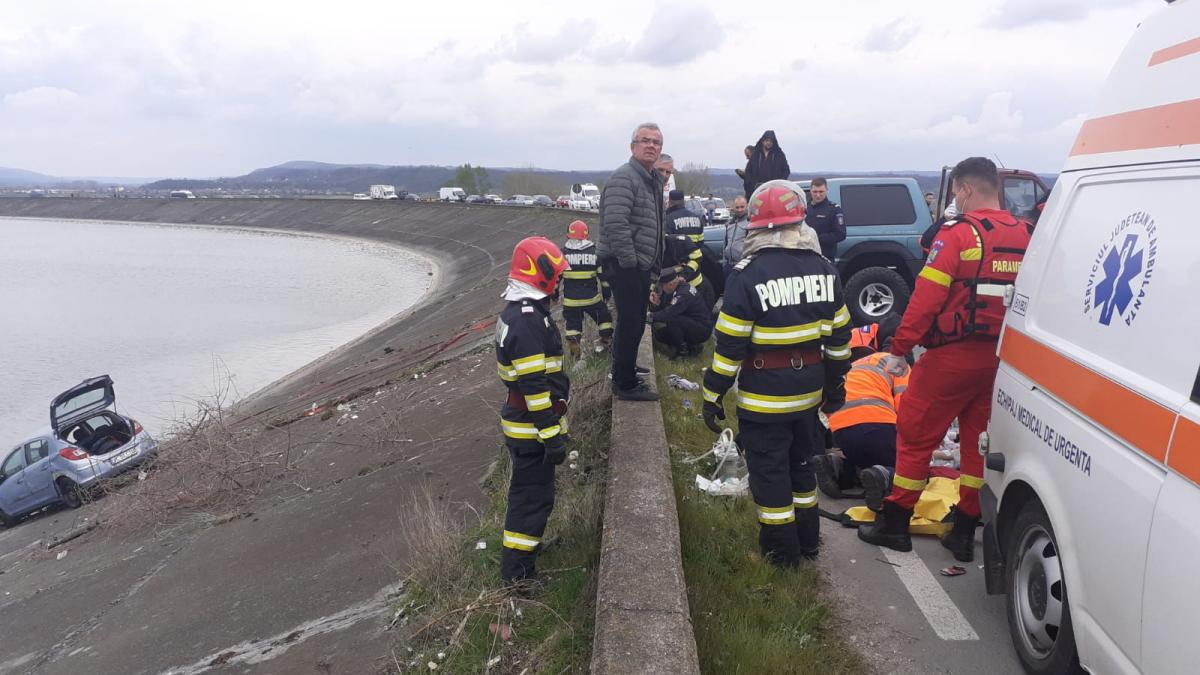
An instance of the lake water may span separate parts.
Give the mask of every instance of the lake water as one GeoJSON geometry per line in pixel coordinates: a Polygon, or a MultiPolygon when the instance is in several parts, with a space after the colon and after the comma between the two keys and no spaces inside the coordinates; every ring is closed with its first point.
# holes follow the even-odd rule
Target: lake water
{"type": "Polygon", "coordinates": [[[289,233],[182,226],[0,218],[0,452],[47,424],[51,398],[88,377],[109,373],[115,382],[118,411],[133,416],[154,434],[195,409],[193,402],[227,388],[237,397],[244,397],[388,320],[420,299],[433,279],[430,260],[399,249],[360,240],[289,233]]]}

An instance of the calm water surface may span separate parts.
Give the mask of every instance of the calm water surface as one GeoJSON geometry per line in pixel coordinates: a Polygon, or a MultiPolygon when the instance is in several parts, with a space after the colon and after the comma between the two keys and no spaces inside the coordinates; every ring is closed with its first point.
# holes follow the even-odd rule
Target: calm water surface
{"type": "Polygon", "coordinates": [[[109,373],[115,382],[118,411],[135,417],[153,432],[166,430],[172,421],[194,410],[194,402],[229,387],[234,396],[246,396],[378,325],[415,303],[429,287],[432,268],[428,259],[394,248],[357,240],[297,234],[201,227],[0,218],[0,452],[48,423],[48,407],[52,397],[88,377],[109,373]]]}

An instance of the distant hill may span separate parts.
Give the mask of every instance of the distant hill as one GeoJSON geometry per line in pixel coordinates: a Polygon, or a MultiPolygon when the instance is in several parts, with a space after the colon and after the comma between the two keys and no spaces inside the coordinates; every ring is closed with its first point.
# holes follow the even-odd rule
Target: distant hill
{"type": "Polygon", "coordinates": [[[0,167],[0,187],[39,187],[59,184],[63,180],[50,176],[21,169],[0,167]]]}

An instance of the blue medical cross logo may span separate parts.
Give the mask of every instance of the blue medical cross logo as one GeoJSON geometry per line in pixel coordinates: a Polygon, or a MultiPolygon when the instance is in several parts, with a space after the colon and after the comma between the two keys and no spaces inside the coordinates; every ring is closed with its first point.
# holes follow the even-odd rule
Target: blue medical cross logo
{"type": "Polygon", "coordinates": [[[1134,298],[1133,279],[1142,272],[1143,266],[1144,247],[1135,251],[1138,239],[1138,234],[1128,234],[1120,248],[1113,247],[1103,261],[1104,278],[1096,285],[1094,292],[1095,305],[1101,308],[1100,322],[1104,325],[1110,325],[1115,310],[1119,315],[1123,315],[1134,298]]]}

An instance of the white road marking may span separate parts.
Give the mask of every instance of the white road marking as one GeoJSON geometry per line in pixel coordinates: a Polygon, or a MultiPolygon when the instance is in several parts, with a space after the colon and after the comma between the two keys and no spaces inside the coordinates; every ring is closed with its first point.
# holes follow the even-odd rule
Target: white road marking
{"type": "Polygon", "coordinates": [[[252,640],[240,643],[215,652],[187,666],[174,667],[164,671],[163,675],[198,675],[220,666],[263,663],[280,655],[291,647],[312,637],[346,629],[362,621],[388,614],[391,610],[390,606],[400,592],[399,587],[391,586],[379,591],[368,601],[328,616],[309,621],[264,640],[252,640]]]}
{"type": "Polygon", "coordinates": [[[935,632],[942,640],[979,640],[979,637],[965,616],[954,603],[920,558],[915,552],[897,552],[887,548],[881,547],[886,559],[896,566],[896,573],[935,632]]]}

